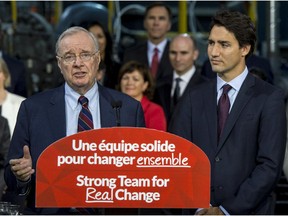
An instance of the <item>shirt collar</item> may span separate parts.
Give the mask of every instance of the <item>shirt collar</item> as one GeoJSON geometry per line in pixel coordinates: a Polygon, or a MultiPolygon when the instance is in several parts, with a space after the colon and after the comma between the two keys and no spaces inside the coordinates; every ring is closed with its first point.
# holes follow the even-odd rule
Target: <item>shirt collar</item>
{"type": "Polygon", "coordinates": [[[180,77],[182,81],[186,82],[187,83],[189,82],[191,78],[194,74],[196,70],[196,68],[194,64],[190,70],[189,70],[184,74],[180,76],[175,72],[175,69],[173,72],[173,82],[176,78],[180,77]]]}
{"type": "Polygon", "coordinates": [[[245,79],[248,74],[248,70],[246,66],[244,70],[240,75],[239,75],[229,82],[228,83],[226,82],[218,76],[217,77],[217,92],[221,89],[223,85],[228,84],[234,89],[237,91],[239,91],[245,79]]]}
{"type": "MultiPolygon", "coordinates": [[[[81,95],[74,90],[66,83],[65,84],[65,96],[67,99],[67,103],[69,103],[70,107],[74,110],[75,110],[78,104],[78,100],[80,96],[81,95]]],[[[89,109],[94,110],[95,108],[91,105],[96,103],[96,97],[98,94],[98,85],[96,81],[95,83],[89,91],[84,95],[89,101],[89,109]]]]}
{"type": "Polygon", "coordinates": [[[154,48],[157,47],[158,51],[161,53],[163,53],[165,48],[168,41],[168,40],[166,37],[163,41],[156,45],[152,43],[152,42],[148,40],[148,52],[154,53],[152,52],[154,52],[154,48]]]}

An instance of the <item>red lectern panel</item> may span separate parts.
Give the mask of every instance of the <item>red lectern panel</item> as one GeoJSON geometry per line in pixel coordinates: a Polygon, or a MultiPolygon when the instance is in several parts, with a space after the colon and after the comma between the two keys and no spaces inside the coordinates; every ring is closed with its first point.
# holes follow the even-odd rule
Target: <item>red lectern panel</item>
{"type": "Polygon", "coordinates": [[[40,156],[37,162],[36,173],[36,207],[112,207],[150,208],[192,208],[209,207],[210,195],[210,162],[202,150],[192,143],[178,136],[169,133],[151,129],[141,128],[117,127],[86,131],[63,138],[50,145],[40,156]]]}

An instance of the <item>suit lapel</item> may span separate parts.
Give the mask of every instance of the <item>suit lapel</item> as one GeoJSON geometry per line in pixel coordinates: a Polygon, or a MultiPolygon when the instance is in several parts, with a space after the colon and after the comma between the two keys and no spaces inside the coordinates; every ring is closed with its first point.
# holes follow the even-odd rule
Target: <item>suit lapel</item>
{"type": "Polygon", "coordinates": [[[48,119],[50,126],[51,130],[51,134],[55,135],[54,136],[54,139],[57,140],[66,136],[66,117],[65,108],[64,85],[62,85],[54,91],[54,93],[50,99],[50,107],[48,107],[48,119]],[[55,124],[57,121],[57,127],[55,124]]]}
{"type": "Polygon", "coordinates": [[[143,63],[147,65],[149,67],[148,53],[147,49],[148,51],[148,44],[147,42],[143,44],[138,51],[138,54],[139,52],[141,56],[139,60],[138,58],[138,61],[143,63]]]}
{"type": "Polygon", "coordinates": [[[245,107],[253,95],[254,92],[252,87],[255,85],[255,79],[252,75],[248,74],[242,85],[233,105],[233,106],[228,117],[225,125],[223,131],[223,133],[219,142],[218,146],[218,150],[220,150],[224,143],[234,126],[242,111],[245,107]]]}
{"type": "Polygon", "coordinates": [[[172,106],[171,93],[172,84],[170,82],[168,85],[168,83],[163,87],[163,91],[161,92],[162,94],[163,99],[165,104],[164,103],[164,108],[169,115],[170,116],[172,106]]]}
{"type": "Polygon", "coordinates": [[[191,78],[187,86],[184,91],[182,96],[180,97],[182,97],[187,94],[188,94],[189,90],[195,86],[196,85],[200,83],[199,81],[201,78],[201,74],[200,69],[199,71],[196,67],[196,70],[192,77],[191,78]]]}
{"type": "Polygon", "coordinates": [[[173,69],[169,60],[169,46],[170,42],[168,40],[164,50],[163,54],[161,58],[157,72],[156,79],[162,78],[168,75],[173,74],[173,69]]]}
{"type": "Polygon", "coordinates": [[[210,136],[211,143],[211,148],[213,148],[216,152],[217,142],[217,100],[216,83],[216,79],[215,79],[209,83],[211,84],[206,86],[208,87],[203,92],[202,100],[204,101],[204,106],[205,112],[207,115],[207,123],[208,131],[211,131],[210,136]]]}
{"type": "Polygon", "coordinates": [[[113,103],[114,99],[107,89],[106,89],[102,86],[99,83],[98,87],[99,93],[99,97],[101,122],[101,128],[108,127],[115,127],[116,125],[116,115],[115,111],[112,106],[112,101],[113,103]]]}

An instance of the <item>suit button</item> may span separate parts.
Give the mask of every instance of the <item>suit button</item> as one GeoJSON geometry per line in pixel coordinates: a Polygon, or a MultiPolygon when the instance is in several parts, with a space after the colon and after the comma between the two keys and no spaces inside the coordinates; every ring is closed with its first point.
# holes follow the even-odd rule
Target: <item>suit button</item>
{"type": "Polygon", "coordinates": [[[222,186],[218,186],[219,191],[220,190],[223,190],[223,187],[222,186]]]}
{"type": "Polygon", "coordinates": [[[215,159],[216,162],[219,162],[221,159],[217,156],[215,159]]]}

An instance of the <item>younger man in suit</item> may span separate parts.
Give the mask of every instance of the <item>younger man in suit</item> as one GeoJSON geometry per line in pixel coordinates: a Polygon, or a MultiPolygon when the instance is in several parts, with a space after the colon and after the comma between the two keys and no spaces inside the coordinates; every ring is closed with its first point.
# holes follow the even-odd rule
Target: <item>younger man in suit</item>
{"type": "Polygon", "coordinates": [[[169,42],[167,38],[167,34],[170,30],[171,26],[172,13],[169,7],[163,3],[159,2],[150,4],[146,9],[144,17],[144,28],[146,29],[147,33],[148,40],[136,46],[126,50],[124,54],[124,58],[123,62],[125,63],[131,60],[138,61],[145,64],[150,68],[151,72],[154,77],[156,81],[156,86],[166,81],[167,77],[171,74],[173,70],[169,60],[169,54],[168,56],[169,46],[169,42]],[[155,53],[155,48],[157,48],[157,59],[155,55],[154,62],[153,59],[155,53]],[[155,65],[155,67],[152,66],[155,65]]]}
{"type": "Polygon", "coordinates": [[[63,137],[77,133],[78,116],[82,107],[77,98],[84,96],[88,99],[88,108],[92,116],[93,128],[114,127],[120,120],[121,126],[138,127],[145,127],[143,111],[140,102],[139,102],[120,92],[106,88],[98,84],[96,80],[100,58],[99,48],[97,40],[92,34],[83,28],[79,27],[71,27],[61,34],[56,44],[56,54],[58,65],[65,80],[65,84],[57,88],[34,95],[29,98],[22,103],[19,111],[16,125],[12,139],[8,155],[8,160],[5,167],[5,179],[8,186],[9,190],[17,191],[21,194],[27,196],[27,207],[24,214],[72,214],[66,209],[57,209],[35,208],[35,169],[38,157],[49,145],[63,137]],[[116,101],[121,101],[122,105],[120,109],[120,119],[118,119],[113,107],[116,101]]]}
{"type": "Polygon", "coordinates": [[[245,62],[246,58],[253,53],[256,41],[256,33],[254,25],[249,17],[238,12],[220,11],[212,19],[207,51],[213,71],[218,74],[215,79],[195,87],[186,97],[182,99],[176,109],[171,121],[170,131],[189,140],[201,148],[207,155],[211,164],[211,208],[198,210],[197,214],[240,214],[244,215],[255,214],[269,215],[274,214],[272,193],[281,174],[286,142],[286,121],[284,97],[284,93],[267,82],[257,78],[249,73],[245,62]]]}

